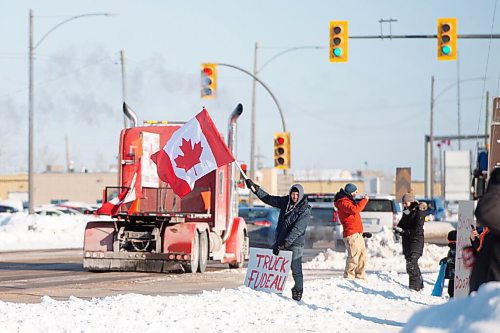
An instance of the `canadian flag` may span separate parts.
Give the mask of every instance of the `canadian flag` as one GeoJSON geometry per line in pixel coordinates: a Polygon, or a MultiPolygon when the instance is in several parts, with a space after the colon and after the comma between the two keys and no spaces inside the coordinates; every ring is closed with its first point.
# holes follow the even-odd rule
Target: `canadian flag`
{"type": "Polygon", "coordinates": [[[200,178],[219,167],[233,162],[235,159],[205,108],[202,111],[176,131],[175,131],[170,139],[162,149],[150,157],[156,163],[159,178],[168,183],[176,194],[182,197],[189,193],[193,188],[196,181],[200,178]]]}
{"type": "Polygon", "coordinates": [[[141,186],[141,182],[140,161],[139,159],[138,167],[131,180],[128,187],[123,190],[118,196],[109,201],[102,204],[102,205],[95,213],[99,215],[108,215],[113,216],[117,214],[122,204],[134,201],[139,199],[142,195],[141,186]]]}

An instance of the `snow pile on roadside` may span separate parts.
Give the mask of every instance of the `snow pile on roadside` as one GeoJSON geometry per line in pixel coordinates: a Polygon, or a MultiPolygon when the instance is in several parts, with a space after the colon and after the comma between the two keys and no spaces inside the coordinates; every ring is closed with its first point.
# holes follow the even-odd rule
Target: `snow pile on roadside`
{"type": "Polygon", "coordinates": [[[303,301],[297,303],[290,298],[290,289],[294,281],[289,280],[283,296],[275,294],[254,291],[246,287],[217,291],[207,291],[199,295],[151,296],[132,294],[86,300],[73,297],[66,301],[58,301],[46,296],[37,304],[20,304],[0,302],[0,326],[4,331],[55,332],[71,331],[88,332],[129,332],[136,331],[159,332],[256,332],[304,332],[351,331],[392,332],[399,331],[414,312],[429,306],[443,303],[446,299],[431,296],[429,284],[423,293],[410,292],[405,285],[407,278],[405,274],[391,273],[377,273],[368,275],[368,282],[350,281],[340,278],[306,281],[303,301]]]}
{"type": "Polygon", "coordinates": [[[492,282],[481,286],[476,294],[471,297],[456,299],[438,306],[434,306],[418,312],[413,315],[401,333],[464,332],[472,332],[483,333],[498,332],[500,325],[500,282],[492,282]]]}
{"type": "Polygon", "coordinates": [[[24,213],[16,213],[12,214],[0,214],[0,251],[11,251],[22,250],[45,249],[80,248],[83,246],[83,238],[86,223],[90,220],[98,220],[104,218],[88,215],[46,216],[34,215],[30,216],[24,213]]]}
{"type": "MultiPolygon", "coordinates": [[[[384,230],[383,232],[374,234],[372,238],[367,239],[367,251],[368,255],[367,266],[367,271],[393,271],[404,272],[406,269],[406,263],[402,251],[402,244],[394,241],[392,230],[384,230]]],[[[342,270],[345,268],[346,252],[336,252],[329,249],[325,252],[321,253],[314,259],[308,262],[303,264],[304,268],[311,269],[333,269],[342,270]]],[[[424,252],[419,261],[419,266],[422,271],[437,271],[439,268],[439,260],[447,255],[448,250],[448,246],[440,246],[425,243],[424,248],[424,252]]]]}
{"type": "Polygon", "coordinates": [[[456,228],[456,222],[446,221],[432,221],[428,222],[424,222],[424,232],[425,238],[429,239],[438,238],[442,238],[446,239],[449,231],[457,229],[456,228]]]}

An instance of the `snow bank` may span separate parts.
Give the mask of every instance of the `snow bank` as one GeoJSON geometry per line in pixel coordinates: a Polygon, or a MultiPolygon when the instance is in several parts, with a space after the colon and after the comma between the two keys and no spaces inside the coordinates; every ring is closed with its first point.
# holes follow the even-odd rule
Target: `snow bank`
{"type": "Polygon", "coordinates": [[[104,220],[103,217],[90,216],[84,215],[50,216],[29,215],[24,213],[17,213],[13,214],[3,213],[0,216],[0,251],[32,250],[39,249],[81,248],[83,245],[83,238],[86,223],[90,220],[104,220]]]}
{"type": "Polygon", "coordinates": [[[410,320],[403,331],[403,333],[447,332],[468,332],[487,333],[498,332],[500,327],[500,282],[492,282],[481,286],[476,294],[467,298],[455,299],[449,302],[417,312],[410,320]]]}
{"type": "Polygon", "coordinates": [[[148,332],[288,332],[311,332],[344,331],[398,332],[414,312],[430,305],[441,304],[445,299],[430,296],[430,286],[426,293],[411,292],[405,287],[406,275],[397,273],[378,273],[368,275],[368,282],[348,281],[342,278],[306,281],[303,301],[297,303],[290,298],[291,281],[288,282],[284,296],[254,291],[246,287],[217,291],[208,291],[198,295],[160,296],[148,296],[132,294],[86,300],[73,297],[66,301],[57,301],[45,296],[40,304],[19,304],[0,302],[0,327],[6,332],[16,331],[27,332],[131,332],[135,331],[148,332]]]}
{"type": "MultiPolygon", "coordinates": [[[[384,232],[375,234],[366,242],[368,255],[367,266],[367,271],[392,271],[405,272],[406,268],[406,263],[402,251],[402,245],[394,241],[392,231],[384,230],[384,232]]],[[[333,269],[342,270],[345,268],[346,252],[336,252],[329,249],[325,252],[321,253],[315,258],[309,262],[303,264],[304,267],[310,269],[333,269]]],[[[447,255],[448,250],[448,246],[439,246],[432,244],[425,244],[423,256],[419,259],[419,266],[422,271],[437,271],[439,260],[447,255]]]]}
{"type": "Polygon", "coordinates": [[[440,221],[432,221],[424,223],[424,235],[426,239],[436,239],[440,238],[446,240],[447,240],[447,235],[449,231],[456,229],[456,222],[440,221]]]}

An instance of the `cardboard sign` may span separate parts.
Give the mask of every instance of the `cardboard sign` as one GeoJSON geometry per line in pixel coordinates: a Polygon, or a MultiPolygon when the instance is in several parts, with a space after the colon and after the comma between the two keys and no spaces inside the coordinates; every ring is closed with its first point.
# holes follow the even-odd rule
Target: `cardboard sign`
{"type": "Polygon", "coordinates": [[[150,159],[151,155],[160,150],[160,135],[156,133],[142,132],[142,142],[143,158],[141,158],[141,177],[142,177],[141,181],[142,187],[146,187],[159,188],[159,180],[157,168],[155,163],[150,159]]]}
{"type": "Polygon", "coordinates": [[[251,289],[278,293],[282,293],[286,282],[291,265],[292,255],[292,251],[280,251],[278,256],[275,256],[270,249],[255,248],[251,247],[249,253],[249,259],[247,271],[244,284],[251,289]]]}
{"type": "Polygon", "coordinates": [[[459,201],[459,209],[457,229],[456,254],[455,262],[454,293],[454,298],[466,297],[469,293],[469,283],[471,270],[464,267],[462,255],[462,249],[467,246],[471,245],[470,237],[471,229],[471,225],[476,225],[474,218],[474,201],[459,201]]]}

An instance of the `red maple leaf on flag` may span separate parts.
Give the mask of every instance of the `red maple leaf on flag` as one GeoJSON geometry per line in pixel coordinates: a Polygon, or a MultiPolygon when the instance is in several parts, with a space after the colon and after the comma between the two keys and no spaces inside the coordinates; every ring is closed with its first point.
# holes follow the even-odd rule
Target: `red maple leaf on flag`
{"type": "MultiPolygon", "coordinates": [[[[191,140],[185,140],[183,137],[182,143],[179,147],[184,154],[185,155],[178,155],[174,160],[178,168],[183,168],[187,172],[196,165],[200,163],[200,158],[203,148],[200,142],[196,143],[192,148],[191,140]]],[[[196,169],[195,172],[196,175],[196,169]]]]}

